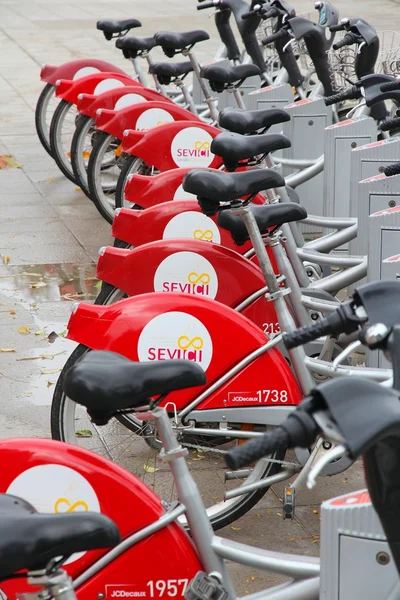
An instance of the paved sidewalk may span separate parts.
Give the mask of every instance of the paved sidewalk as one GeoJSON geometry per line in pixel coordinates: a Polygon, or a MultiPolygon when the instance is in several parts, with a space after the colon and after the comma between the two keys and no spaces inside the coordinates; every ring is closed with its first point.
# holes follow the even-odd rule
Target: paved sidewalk
{"type": "MultiPolygon", "coordinates": [[[[181,30],[204,28],[213,32],[210,42],[198,45],[199,60],[211,58],[219,44],[209,10],[197,13],[195,0],[135,0],[104,1],[94,0],[0,0],[0,156],[9,155],[22,167],[0,169],[0,290],[0,437],[17,436],[49,437],[49,409],[54,383],[72,345],[60,336],[53,345],[46,340],[51,332],[63,334],[73,300],[95,297],[94,265],[99,247],[110,243],[110,228],[83,193],[61,175],[53,161],[42,148],[37,138],[34,125],[34,108],[43,84],[39,79],[40,66],[44,63],[58,64],[74,58],[88,56],[105,59],[129,71],[130,66],[94,26],[100,17],[137,17],[144,23],[139,35],[149,35],[160,29],[181,30]]],[[[265,547],[297,553],[318,554],[319,502],[328,496],[363,487],[359,465],[349,471],[322,483],[315,493],[299,493],[297,518],[293,523],[283,522],[280,511],[281,488],[277,487],[250,513],[223,532],[225,536],[265,547]]],[[[342,17],[361,16],[379,29],[400,29],[400,9],[391,0],[355,0],[350,4],[343,0],[337,0],[342,17]]],[[[240,593],[252,592],[277,579],[258,574],[243,567],[231,571],[240,593]]],[[[313,1],[295,0],[297,11],[313,11],[313,1]]]]}

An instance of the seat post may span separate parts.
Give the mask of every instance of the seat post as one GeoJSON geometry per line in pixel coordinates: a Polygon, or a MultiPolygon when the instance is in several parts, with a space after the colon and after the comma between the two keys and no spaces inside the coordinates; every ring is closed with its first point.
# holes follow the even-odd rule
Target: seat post
{"type": "MultiPolygon", "coordinates": [[[[291,292],[290,288],[281,288],[278,283],[270,260],[265,245],[264,241],[250,206],[243,206],[240,202],[240,206],[232,206],[234,213],[243,217],[251,241],[268,288],[268,292],[266,295],[267,301],[273,301],[275,306],[280,326],[282,332],[292,332],[296,330],[297,326],[289,310],[284,297],[291,292]]],[[[289,350],[289,356],[303,394],[307,396],[315,386],[313,378],[305,365],[306,355],[303,346],[289,350]]]]}
{"type": "Polygon", "coordinates": [[[205,80],[201,77],[200,72],[200,66],[196,58],[193,53],[190,49],[185,49],[181,51],[183,55],[188,57],[192,65],[194,73],[199,83],[202,93],[207,104],[210,110],[211,117],[215,122],[219,122],[218,121],[219,114],[216,103],[216,99],[212,95],[208,85],[205,80]]]}
{"type": "Polygon", "coordinates": [[[199,117],[197,108],[192,96],[189,91],[185,83],[182,79],[178,78],[177,78],[174,83],[180,90],[182,92],[183,98],[187,105],[190,112],[199,117]]]}
{"type": "Polygon", "coordinates": [[[173,476],[179,500],[186,508],[185,512],[188,523],[200,560],[205,571],[216,575],[228,593],[229,600],[236,600],[236,594],[224,561],[215,552],[212,547],[212,543],[214,535],[199,489],[189,470],[185,457],[188,453],[187,448],[183,448],[178,441],[165,408],[154,408],[149,415],[154,419],[158,435],[162,443],[163,449],[159,457],[168,462],[173,476]]]}
{"type": "MultiPolygon", "coordinates": [[[[165,88],[158,80],[157,76],[155,74],[151,74],[155,84],[155,86],[158,92],[165,96],[167,96],[167,94],[165,88]]],[[[149,52],[143,52],[142,54],[143,58],[145,58],[149,67],[150,68],[153,63],[153,61],[151,57],[149,52]]]]}
{"type": "Polygon", "coordinates": [[[245,110],[246,109],[241,92],[240,93],[240,88],[233,86],[233,94],[238,108],[241,109],[245,110]]]}
{"type": "Polygon", "coordinates": [[[134,67],[135,72],[139,81],[143,86],[147,87],[148,85],[147,79],[141,67],[139,57],[134,57],[136,58],[131,58],[131,61],[134,67]]]}

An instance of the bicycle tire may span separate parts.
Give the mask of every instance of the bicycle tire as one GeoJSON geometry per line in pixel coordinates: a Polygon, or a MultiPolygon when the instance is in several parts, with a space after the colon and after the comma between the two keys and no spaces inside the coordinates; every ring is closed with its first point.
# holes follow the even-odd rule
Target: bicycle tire
{"type": "Polygon", "coordinates": [[[95,120],[85,115],[81,115],[73,136],[71,146],[71,164],[76,183],[90,200],[92,200],[89,189],[87,177],[87,169],[85,165],[83,154],[83,144],[88,132],[95,122],[95,120]]]}
{"type": "Polygon", "coordinates": [[[75,109],[75,105],[64,100],[62,100],[57,107],[53,116],[50,127],[50,144],[52,152],[52,155],[57,165],[63,174],[72,182],[77,185],[76,179],[72,169],[71,161],[61,144],[60,139],[66,118],[69,112],[75,109]]]}
{"type": "Polygon", "coordinates": [[[53,158],[52,148],[51,150],[49,133],[50,127],[47,123],[47,113],[49,104],[53,96],[55,96],[55,87],[53,84],[47,83],[40,94],[35,109],[35,125],[37,134],[42,145],[46,152],[53,158]]]}

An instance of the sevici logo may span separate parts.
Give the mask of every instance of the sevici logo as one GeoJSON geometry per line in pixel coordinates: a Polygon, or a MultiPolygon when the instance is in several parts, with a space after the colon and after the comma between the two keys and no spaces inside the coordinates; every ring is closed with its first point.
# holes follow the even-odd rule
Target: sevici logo
{"type": "Polygon", "coordinates": [[[194,252],[178,252],[169,256],[161,262],[155,274],[154,281],[154,290],[162,292],[177,292],[209,297],[213,299],[216,297],[218,289],[218,280],[216,272],[213,266],[206,258],[194,252]]]}

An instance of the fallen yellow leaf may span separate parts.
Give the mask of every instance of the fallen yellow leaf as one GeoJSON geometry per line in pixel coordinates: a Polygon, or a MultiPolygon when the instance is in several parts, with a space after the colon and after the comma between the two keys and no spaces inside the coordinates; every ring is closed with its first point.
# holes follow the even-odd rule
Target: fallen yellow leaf
{"type": "Polygon", "coordinates": [[[45,330],[39,330],[35,332],[35,335],[38,336],[43,336],[45,332],[43,331],[45,330]]]}
{"type": "Polygon", "coordinates": [[[41,372],[41,374],[54,374],[59,372],[61,370],[59,369],[47,369],[45,368],[40,370],[41,372]]]}
{"type": "Polygon", "coordinates": [[[30,286],[32,290],[33,289],[45,287],[47,286],[47,283],[41,281],[35,284],[31,284],[30,286]]]}
{"type": "Polygon", "coordinates": [[[313,512],[313,514],[318,515],[319,513],[319,511],[315,509],[311,512],[313,512]]]}
{"type": "Polygon", "coordinates": [[[15,352],[15,349],[5,348],[0,348],[0,352],[4,353],[8,353],[15,352]]]}
{"type": "Polygon", "coordinates": [[[9,264],[10,260],[10,256],[3,255],[2,258],[3,264],[9,264]]]}
{"type": "Polygon", "coordinates": [[[30,328],[29,328],[25,326],[21,326],[18,328],[18,332],[25,335],[30,333],[30,328]]]}
{"type": "Polygon", "coordinates": [[[231,529],[235,531],[239,531],[242,529],[240,528],[236,528],[238,527],[231,526],[231,529]]]}
{"type": "Polygon", "coordinates": [[[48,380],[47,383],[47,387],[52,387],[50,386],[55,385],[55,382],[52,382],[48,380]]]}
{"type": "Polygon", "coordinates": [[[153,473],[158,471],[159,469],[153,467],[146,464],[144,464],[144,470],[149,473],[153,473]]]}
{"type": "Polygon", "coordinates": [[[12,311],[14,310],[10,311],[10,315],[15,315],[16,313],[16,311],[12,311]]]}
{"type": "Polygon", "coordinates": [[[15,161],[11,155],[4,155],[0,156],[0,169],[7,168],[21,168],[22,165],[15,161]]]}

